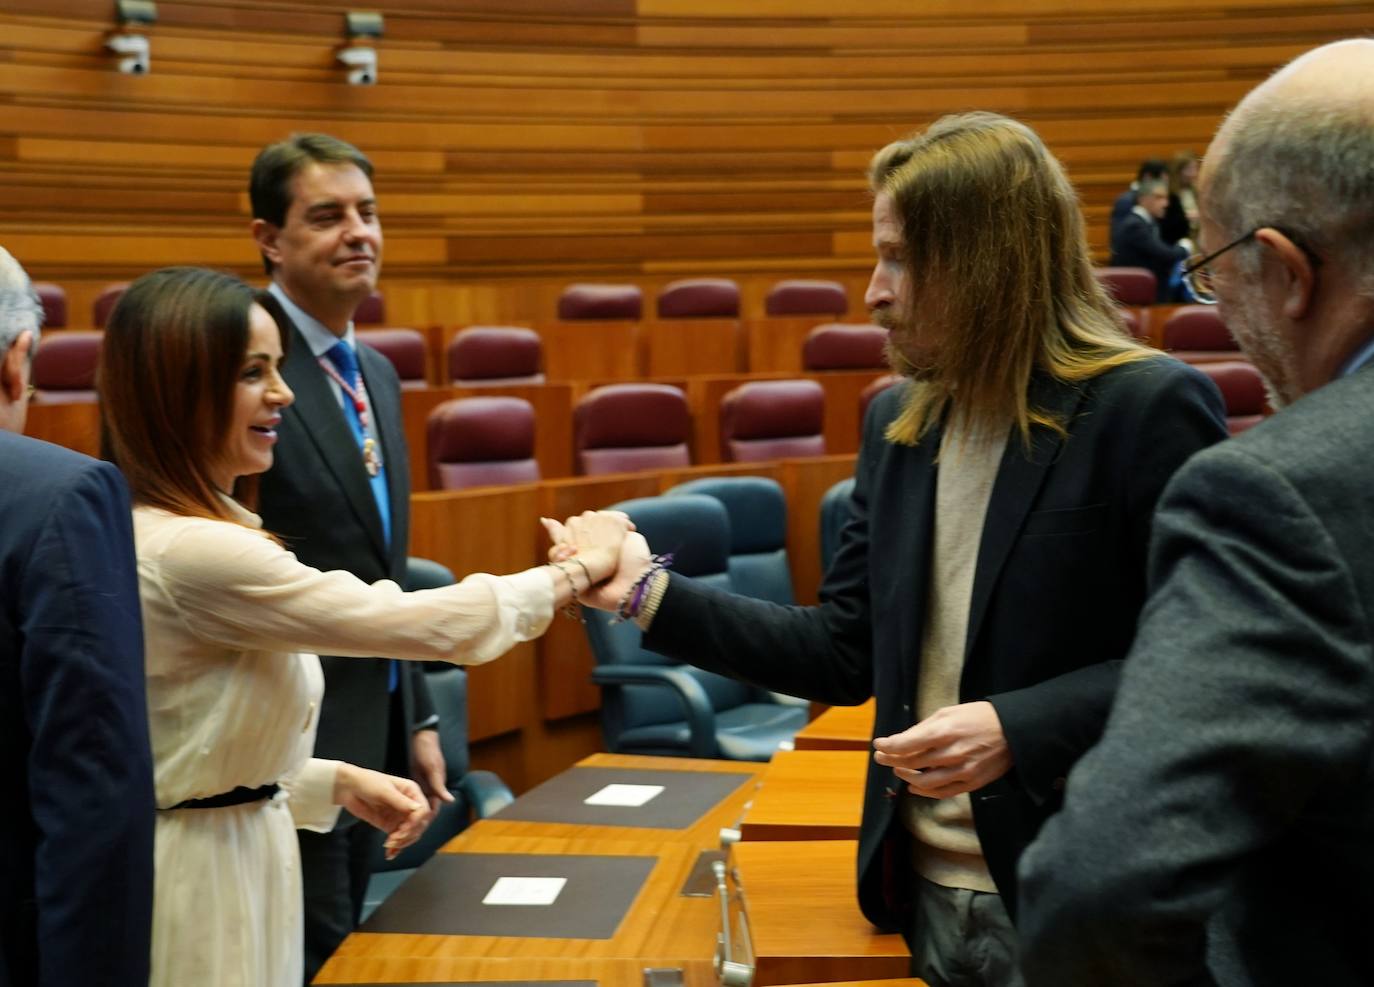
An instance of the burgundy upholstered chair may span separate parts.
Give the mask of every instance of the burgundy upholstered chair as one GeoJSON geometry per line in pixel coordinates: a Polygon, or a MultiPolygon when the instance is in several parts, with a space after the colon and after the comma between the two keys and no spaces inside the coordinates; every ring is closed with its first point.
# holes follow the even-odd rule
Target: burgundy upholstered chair
{"type": "Polygon", "coordinates": [[[690,431],[690,413],[685,394],[678,388],[663,384],[627,383],[595,388],[580,399],[574,411],[574,443],[577,472],[589,475],[691,465],[687,442],[690,431]]]}
{"type": "Polygon", "coordinates": [[[418,330],[402,328],[385,328],[381,329],[356,329],[355,335],[358,342],[367,344],[387,357],[397,372],[402,389],[415,389],[429,386],[426,364],[426,348],[424,336],[418,330]]]}
{"type": "Polygon", "coordinates": [[[597,284],[579,283],[567,286],[560,296],[558,304],[558,319],[563,320],[588,320],[593,321],[616,320],[637,320],[641,318],[643,305],[642,291],[638,286],[631,284],[597,284]]]}
{"type": "Polygon", "coordinates": [[[103,329],[107,322],[110,314],[124,292],[129,286],[128,281],[108,284],[96,298],[93,304],[92,323],[95,328],[103,329]]]}
{"type": "Polygon", "coordinates": [[[864,421],[869,406],[877,395],[891,387],[901,383],[903,378],[900,374],[890,373],[871,381],[862,391],[859,398],[859,425],[860,433],[862,437],[864,421]]]}
{"type": "Polygon", "coordinates": [[[1165,323],[1162,332],[1163,348],[1184,361],[1197,364],[1221,360],[1233,360],[1241,357],[1239,347],[1221,319],[1215,306],[1189,305],[1178,308],[1165,323]]]}
{"type": "Polygon", "coordinates": [[[1223,397],[1230,434],[1235,435],[1259,423],[1264,418],[1267,405],[1267,393],[1260,372],[1246,360],[1229,360],[1198,364],[1197,368],[1207,374],[1217,385],[1223,397]]]}
{"type": "Polygon", "coordinates": [[[535,416],[532,404],[520,398],[500,396],[483,396],[445,401],[432,410],[427,421],[427,456],[431,489],[450,489],[535,482],[541,477],[534,455],[535,433],[535,416]]]}
{"type": "Polygon", "coordinates": [[[386,321],[386,312],[384,298],[381,292],[375,291],[362,301],[355,310],[353,320],[356,326],[368,325],[373,326],[383,326],[386,321]]]}
{"type": "Polygon", "coordinates": [[[1131,309],[1119,307],[1117,311],[1131,336],[1139,340],[1148,341],[1148,333],[1143,330],[1141,320],[1136,312],[1131,309]]]}
{"type": "Polygon", "coordinates": [[[846,370],[881,369],[887,366],[884,350],[888,334],[886,330],[871,324],[828,323],[814,327],[803,344],[803,367],[807,370],[846,370]]]}
{"type": "Polygon", "coordinates": [[[770,316],[818,315],[843,316],[848,308],[847,293],[842,283],[836,281],[791,279],[778,282],[770,289],[765,300],[765,312],[770,316]]]}
{"type": "Polygon", "coordinates": [[[68,308],[66,292],[61,286],[53,283],[35,282],[33,286],[43,308],[43,328],[65,328],[68,323],[68,308]]]}
{"type": "Polygon", "coordinates": [[[542,345],[539,335],[531,329],[511,326],[471,326],[460,331],[448,344],[446,355],[448,379],[456,385],[470,385],[540,384],[545,380],[542,370],[542,345]]]}
{"type": "Polygon", "coordinates": [[[1148,269],[1133,267],[1106,267],[1094,269],[1094,274],[1099,282],[1120,306],[1148,306],[1155,304],[1158,287],[1156,275],[1148,269]]]}
{"type": "Polygon", "coordinates": [[[721,405],[721,458],[728,462],[742,462],[822,455],[827,451],[823,434],[824,390],[817,381],[801,379],[754,381],[744,384],[725,395],[721,405]]]}
{"type": "Polygon", "coordinates": [[[657,299],[657,314],[660,319],[703,318],[737,318],[740,313],[740,291],[737,283],[729,279],[715,278],[698,278],[673,281],[662,288],[657,299]]]}
{"type": "Polygon", "coordinates": [[[102,331],[62,330],[55,332],[42,334],[33,360],[31,381],[35,388],[32,401],[39,404],[74,403],[91,403],[96,401],[95,378],[103,336],[102,331]]]}

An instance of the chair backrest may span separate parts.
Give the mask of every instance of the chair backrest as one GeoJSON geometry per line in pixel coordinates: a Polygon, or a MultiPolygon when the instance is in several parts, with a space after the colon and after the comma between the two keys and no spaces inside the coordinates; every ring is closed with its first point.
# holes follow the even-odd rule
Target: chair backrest
{"type": "Polygon", "coordinates": [[[665,492],[665,496],[703,495],[712,497],[721,502],[727,511],[731,536],[728,563],[730,581],[735,592],[783,604],[795,603],[789,561],[786,549],[787,529],[787,507],[784,493],[777,481],[764,477],[738,477],[709,477],[681,483],[665,492]]]}
{"type": "Polygon", "coordinates": [[[1158,280],[1155,274],[1146,268],[1132,267],[1103,267],[1094,270],[1094,274],[1099,282],[1120,306],[1146,306],[1155,304],[1158,288],[1158,280]]]}
{"type": "Polygon", "coordinates": [[[851,516],[851,507],[850,502],[855,484],[854,477],[849,477],[836,483],[828,489],[822,498],[820,506],[820,550],[822,569],[827,571],[839,545],[841,532],[851,516]]]}
{"type": "Polygon", "coordinates": [[[353,319],[355,326],[368,325],[382,326],[386,323],[386,311],[384,297],[380,291],[374,291],[358,305],[354,312],[353,319]]]}
{"type": "Polygon", "coordinates": [[[95,379],[104,333],[99,331],[63,330],[42,334],[32,364],[31,382],[36,389],[32,401],[41,404],[64,403],[90,403],[96,401],[95,379]]]}
{"type": "Polygon", "coordinates": [[[1118,307],[1117,312],[1131,336],[1139,340],[1148,341],[1148,333],[1144,328],[1138,315],[1134,309],[1118,307]]]}
{"type": "Polygon", "coordinates": [[[461,489],[471,487],[535,482],[541,478],[535,457],[535,413],[532,405],[524,399],[501,396],[482,396],[445,401],[432,410],[427,421],[427,458],[431,488],[437,489],[461,489]]]}
{"type": "Polygon", "coordinates": [[[471,326],[460,331],[448,344],[446,355],[448,379],[456,384],[537,384],[545,382],[542,370],[542,344],[538,333],[528,328],[509,326],[471,326]]]}
{"type": "Polygon", "coordinates": [[[403,390],[428,387],[427,352],[424,336],[414,329],[402,328],[382,328],[378,329],[358,329],[355,333],[357,341],[369,345],[387,358],[395,368],[403,390]]]}
{"type": "Polygon", "coordinates": [[[1228,429],[1233,436],[1263,421],[1267,404],[1267,393],[1261,374],[1250,362],[1242,360],[1197,363],[1197,368],[1207,374],[1217,385],[1222,395],[1227,413],[1228,429]]]}
{"type": "Polygon", "coordinates": [[[1222,353],[1230,351],[1239,352],[1239,347],[1222,320],[1215,306],[1199,305],[1186,305],[1177,309],[1165,323],[1162,333],[1163,348],[1168,351],[1192,352],[1201,351],[1222,353]]]}
{"type": "Polygon", "coordinates": [[[862,436],[867,410],[875,397],[890,387],[900,384],[904,380],[900,374],[890,373],[871,381],[861,392],[859,399],[859,426],[860,436],[862,436]]]}
{"type": "Polygon", "coordinates": [[[34,282],[32,286],[38,296],[43,309],[43,328],[65,328],[68,323],[68,308],[66,291],[58,284],[43,282],[34,282]]]}
{"type": "Polygon", "coordinates": [[[561,294],[558,303],[558,319],[565,320],[637,320],[642,316],[643,301],[641,288],[632,284],[600,284],[578,283],[567,286],[561,294]]]}
{"type": "Polygon", "coordinates": [[[732,280],[720,278],[677,279],[663,287],[657,298],[657,316],[662,319],[697,318],[738,318],[740,311],[740,292],[738,284],[732,280]]]}
{"type": "Polygon", "coordinates": [[[885,346],[888,334],[886,330],[871,324],[827,323],[816,327],[809,333],[803,345],[803,368],[810,370],[879,369],[886,367],[885,346]]]}
{"type": "Polygon", "coordinates": [[[848,310],[847,294],[843,284],[837,281],[825,280],[787,279],[776,283],[769,291],[765,299],[765,312],[771,316],[812,315],[843,316],[848,310]]]}
{"type": "Polygon", "coordinates": [[[823,455],[826,449],[823,432],[824,390],[815,380],[756,380],[744,384],[725,395],[721,407],[721,451],[723,460],[740,462],[823,455]]]}
{"type": "MultiPolygon", "coordinates": [[[[725,507],[718,499],[694,493],[677,496],[633,499],[615,504],[609,508],[626,512],[656,552],[674,554],[673,571],[724,589],[731,589],[729,573],[730,525],[725,507]]],[[[679,667],[702,685],[714,710],[721,711],[758,698],[762,693],[743,683],[685,665],[641,647],[641,633],[632,620],[611,625],[609,613],[586,611],[586,630],[597,664],[622,664],[679,667]]],[[[680,721],[684,716],[681,705],[667,689],[625,684],[603,690],[602,719],[608,750],[616,750],[615,740],[622,731],[644,725],[680,721]]]]}
{"type": "Polygon", "coordinates": [[[682,390],[667,384],[612,384],[594,389],[580,399],[574,411],[574,445],[579,473],[589,475],[691,465],[687,442],[690,429],[690,409],[682,390]]]}
{"type": "Polygon", "coordinates": [[[107,285],[93,301],[92,320],[93,326],[98,329],[104,328],[113,309],[124,292],[129,286],[129,282],[118,282],[107,285]]]}

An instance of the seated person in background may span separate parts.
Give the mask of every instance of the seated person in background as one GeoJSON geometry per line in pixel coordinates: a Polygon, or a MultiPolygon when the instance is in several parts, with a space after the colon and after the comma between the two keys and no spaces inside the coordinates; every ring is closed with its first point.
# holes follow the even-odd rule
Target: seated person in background
{"type": "Polygon", "coordinates": [[[1170,281],[1173,269],[1191,253],[1191,243],[1185,240],[1175,245],[1166,244],[1161,236],[1158,223],[1168,204],[1169,198],[1168,185],[1162,181],[1144,182],[1137,191],[1137,204],[1121,222],[1112,229],[1110,265],[1116,267],[1140,267],[1152,271],[1158,280],[1157,302],[1170,301],[1170,281]]]}
{"type": "Polygon", "coordinates": [[[147,983],[153,873],[153,783],[144,692],[143,647],[127,486],[114,467],[55,445],[24,437],[29,378],[43,311],[24,270],[0,248],[0,753],[0,781],[11,802],[0,821],[0,983],[10,987],[140,987],[147,983]]]}
{"type": "Polygon", "coordinates": [[[1158,157],[1144,160],[1139,166],[1135,180],[1114,201],[1110,219],[1110,228],[1114,230],[1117,224],[1123,220],[1136,205],[1138,191],[1143,184],[1154,181],[1167,180],[1169,175],[1169,165],[1158,157]]]}
{"type": "Polygon", "coordinates": [[[1220,396],[1200,372],[1131,340],[1092,270],[1076,195],[1061,166],[1029,127],[993,113],[949,116],[877,153],[870,166],[876,265],[865,298],[876,320],[889,331],[889,360],[909,379],[875,399],[867,415],[849,521],[815,607],[787,607],[725,593],[651,567],[643,538],[631,534],[615,580],[583,601],[612,609],[625,600],[652,650],[774,690],[832,704],[856,704],[876,695],[877,762],[869,767],[859,843],[858,903],[875,926],[907,935],[916,973],[932,985],[1017,985],[1017,939],[1010,920],[1019,854],[1058,805],[1063,777],[1099,734],[1144,593],[1146,544],[1154,502],[1171,473],[1195,452],[1227,435],[1220,396]]]}
{"type": "Polygon", "coordinates": [[[1168,202],[1159,223],[1160,234],[1166,244],[1176,244],[1184,240],[1195,241],[1197,234],[1198,210],[1195,186],[1200,162],[1196,155],[1189,151],[1181,151],[1171,160],[1168,178],[1169,190],[1168,202]]]}
{"type": "Polygon", "coordinates": [[[509,576],[471,575],[455,586],[406,594],[388,580],[369,585],[342,571],[322,572],[304,565],[264,530],[251,510],[253,478],[272,465],[276,422],[294,396],[279,374],[288,335],[267,311],[276,301],[233,277],[197,268],[172,268],[139,278],[123,296],[109,319],[99,372],[103,437],[110,457],[124,472],[131,489],[146,642],[147,685],[157,809],[151,982],[159,987],[298,984],[302,976],[302,894],[295,827],[329,830],[340,806],[388,833],[391,852],[419,837],[430,811],[416,782],[311,755],[323,681],[316,653],[481,663],[543,632],[556,605],[611,573],[628,524],[623,515],[587,515],[568,525],[585,566],[540,567],[509,576]]]}

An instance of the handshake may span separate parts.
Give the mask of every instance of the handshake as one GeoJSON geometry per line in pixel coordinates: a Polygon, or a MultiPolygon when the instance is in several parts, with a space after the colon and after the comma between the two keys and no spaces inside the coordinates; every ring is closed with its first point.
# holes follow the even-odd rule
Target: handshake
{"type": "Polygon", "coordinates": [[[662,561],[653,555],[644,537],[636,531],[628,516],[620,512],[586,511],[561,523],[551,518],[540,518],[541,522],[552,543],[548,553],[549,563],[560,570],[574,588],[576,603],[616,613],[627,619],[637,616],[655,574],[663,568],[662,561]],[[580,567],[577,579],[571,574],[580,567]]]}

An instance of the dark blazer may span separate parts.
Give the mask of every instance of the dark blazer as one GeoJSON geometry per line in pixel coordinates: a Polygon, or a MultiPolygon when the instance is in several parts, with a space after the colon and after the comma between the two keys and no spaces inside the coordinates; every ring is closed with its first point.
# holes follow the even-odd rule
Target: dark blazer
{"type": "MultiPolygon", "coordinates": [[[[340,405],[303,336],[293,327],[282,375],[295,394],[294,403],[284,410],[273,466],[261,479],[259,509],[265,528],[277,534],[302,562],[322,570],[347,570],[368,583],[386,579],[404,583],[409,532],[409,467],[401,413],[399,379],[388,359],[364,344],[356,347],[382,449],[391,508],[391,539],[387,548],[378,511],[355,437],[340,405]]],[[[385,771],[389,729],[396,731],[401,750],[409,751],[409,727],[434,713],[420,663],[402,662],[400,683],[406,722],[391,724],[387,660],[322,657],[326,689],[317,731],[316,755],[385,771]]]]}
{"type": "Polygon", "coordinates": [[[1165,244],[1155,220],[1145,218],[1133,211],[1112,225],[1110,266],[1143,267],[1154,272],[1158,280],[1157,301],[1167,301],[1169,297],[1169,278],[1175,263],[1188,257],[1188,251],[1184,246],[1165,244]]]}
{"type": "MultiPolygon", "coordinates": [[[[999,715],[1013,756],[1013,772],[972,795],[975,823],[992,876],[1010,909],[1014,907],[1016,858],[1059,802],[1062,782],[1074,760],[1095,741],[1108,710],[1145,589],[1145,553],[1154,501],[1170,474],[1194,452],[1226,436],[1219,393],[1200,372],[1162,355],[1115,369],[1077,387],[1040,379],[1032,389],[1032,402],[1058,413],[1068,424],[1067,440],[1044,428],[1033,429],[1030,452],[1012,433],[988,505],[972,594],[960,701],[991,700],[999,715]]],[[[900,386],[876,399],[866,419],[849,524],[822,587],[819,606],[789,608],[719,592],[675,576],[645,637],[646,647],[768,688],[831,704],[854,704],[876,695],[876,736],[911,727],[930,564],[938,432],[914,447],[894,445],[882,436],[905,394],[900,386]]],[[[909,838],[894,809],[902,785],[888,769],[869,763],[858,859],[859,904],[872,923],[888,930],[904,927],[912,885],[909,838]]]]}
{"type": "Polygon", "coordinates": [[[1151,552],[1151,592],[1103,740],[1070,775],[1066,805],[1024,857],[1022,913],[1029,981],[1043,985],[1275,984],[1368,985],[1374,982],[1369,916],[1374,913],[1374,428],[1374,369],[1325,386],[1242,436],[1199,455],[1180,471],[1162,497],[1151,552]]]}
{"type": "Polygon", "coordinates": [[[0,770],[0,791],[7,793],[5,812],[0,812],[0,987],[66,987],[73,984],[121,987],[146,983],[149,973],[153,859],[154,800],[143,665],[143,641],[129,499],[124,480],[113,466],[50,444],[0,431],[0,770]]]}

